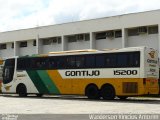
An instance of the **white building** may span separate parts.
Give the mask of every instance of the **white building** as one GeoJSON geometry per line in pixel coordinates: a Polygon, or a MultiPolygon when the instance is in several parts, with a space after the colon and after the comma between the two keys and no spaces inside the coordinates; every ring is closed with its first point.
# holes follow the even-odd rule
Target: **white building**
{"type": "Polygon", "coordinates": [[[158,32],[160,28],[160,9],[152,11],[122,15],[110,17],[81,21],[69,23],[54,25],[39,27],[28,29],[18,30],[6,32],[0,32],[0,56],[3,57],[20,56],[36,54],[44,54],[53,51],[75,50],[78,49],[99,49],[118,48],[138,46],[147,46],[155,48],[160,51],[160,32],[158,32]]]}

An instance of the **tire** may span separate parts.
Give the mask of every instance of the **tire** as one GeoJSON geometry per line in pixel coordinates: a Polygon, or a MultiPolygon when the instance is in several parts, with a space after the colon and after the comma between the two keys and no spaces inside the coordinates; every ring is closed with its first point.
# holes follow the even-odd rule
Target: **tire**
{"type": "Polygon", "coordinates": [[[100,97],[99,90],[97,86],[95,85],[90,85],[86,87],[85,94],[89,99],[99,99],[100,97]]]}
{"type": "Polygon", "coordinates": [[[111,85],[103,85],[101,88],[100,92],[103,99],[106,100],[113,100],[115,97],[115,90],[113,86],[111,85]]]}
{"type": "Polygon", "coordinates": [[[126,96],[116,96],[121,100],[125,100],[129,97],[126,96]]]}
{"type": "Polygon", "coordinates": [[[42,97],[44,95],[42,94],[36,94],[37,97],[42,97]]]}
{"type": "Polygon", "coordinates": [[[25,85],[23,84],[19,84],[17,88],[17,94],[19,94],[19,97],[26,97],[27,95],[27,90],[25,85]]]}

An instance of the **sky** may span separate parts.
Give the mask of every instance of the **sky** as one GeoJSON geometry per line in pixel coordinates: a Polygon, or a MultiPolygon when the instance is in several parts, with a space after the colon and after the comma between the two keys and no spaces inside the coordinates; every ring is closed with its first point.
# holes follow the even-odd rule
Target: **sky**
{"type": "Polygon", "coordinates": [[[0,0],[0,32],[16,30],[22,29],[33,28],[33,27],[51,25],[65,23],[84,20],[106,17],[124,14],[140,12],[160,9],[160,0],[0,0]]]}

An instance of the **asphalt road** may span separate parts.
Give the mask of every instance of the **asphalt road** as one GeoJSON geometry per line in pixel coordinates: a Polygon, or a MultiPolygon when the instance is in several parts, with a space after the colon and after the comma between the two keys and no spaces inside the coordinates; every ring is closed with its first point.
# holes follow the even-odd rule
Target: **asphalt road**
{"type": "MultiPolygon", "coordinates": [[[[132,97],[122,101],[122,100],[117,99],[109,101],[101,100],[90,100],[84,97],[76,96],[45,96],[41,98],[36,97],[34,96],[30,96],[25,98],[21,98],[15,95],[1,95],[0,98],[0,112],[2,115],[2,117],[7,117],[7,115],[18,115],[19,119],[18,120],[23,118],[25,120],[29,119],[28,117],[39,120],[45,120],[43,119],[49,120],[54,118],[55,120],[72,119],[77,118],[78,120],[89,119],[89,114],[159,114],[160,112],[160,98],[156,98],[138,97],[134,98],[132,97]],[[86,115],[81,115],[84,114],[86,115]]],[[[10,116],[13,117],[15,116],[10,116]]]]}

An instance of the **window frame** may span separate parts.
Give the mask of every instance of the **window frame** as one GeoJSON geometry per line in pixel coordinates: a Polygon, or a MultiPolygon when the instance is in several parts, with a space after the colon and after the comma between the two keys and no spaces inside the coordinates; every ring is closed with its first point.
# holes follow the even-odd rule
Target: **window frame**
{"type": "Polygon", "coordinates": [[[28,43],[27,41],[21,41],[19,45],[20,48],[27,47],[28,43]]]}

